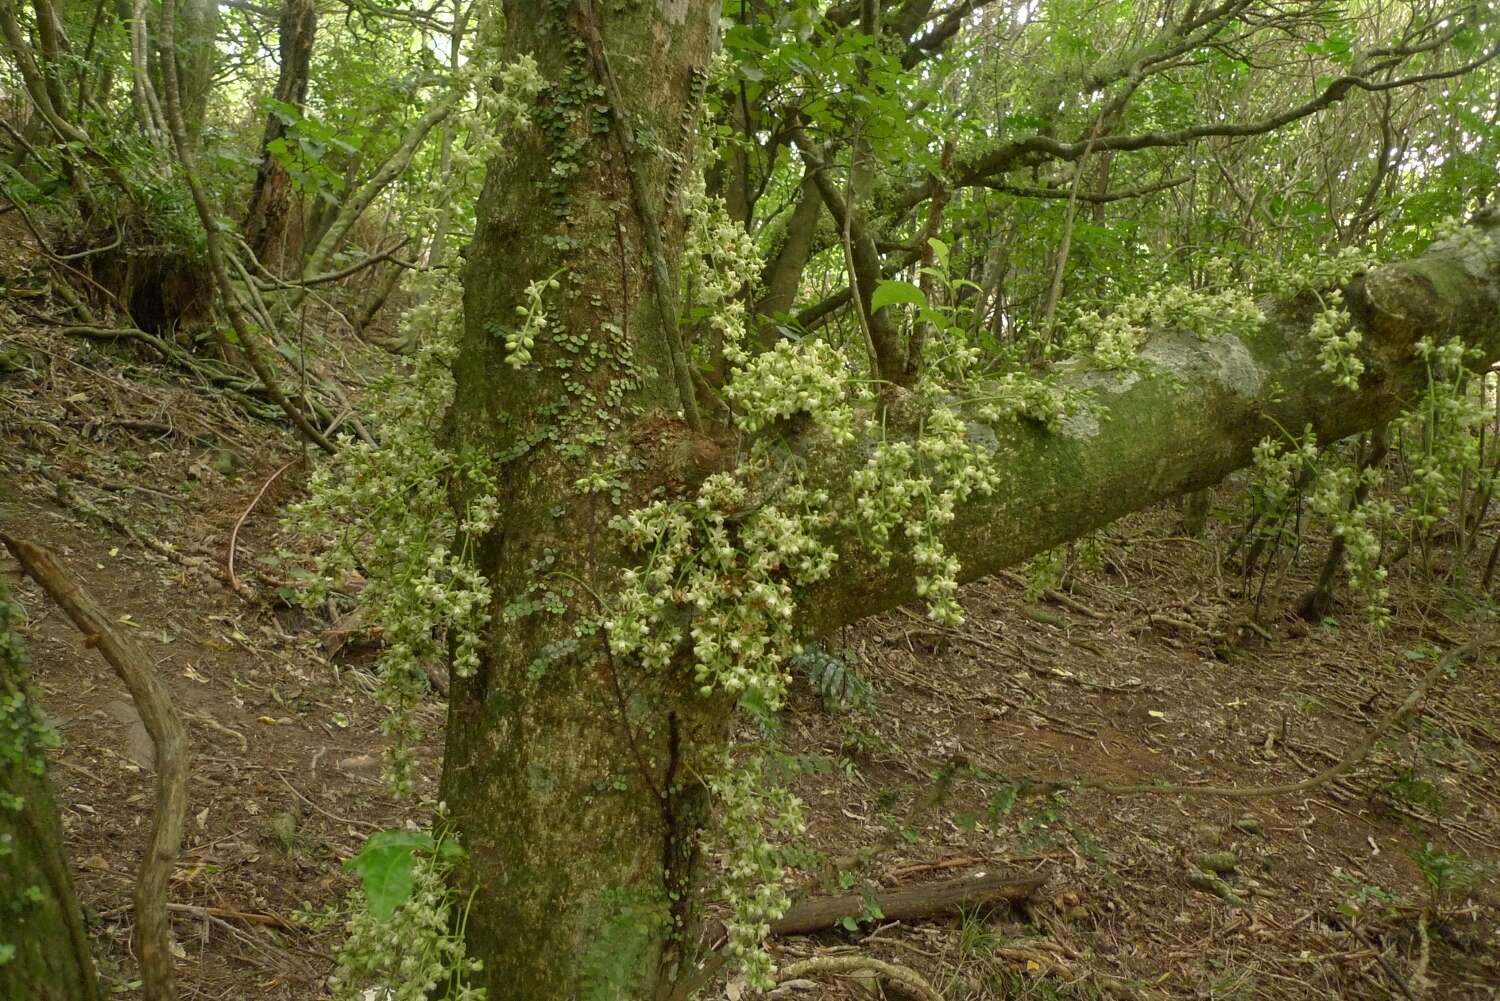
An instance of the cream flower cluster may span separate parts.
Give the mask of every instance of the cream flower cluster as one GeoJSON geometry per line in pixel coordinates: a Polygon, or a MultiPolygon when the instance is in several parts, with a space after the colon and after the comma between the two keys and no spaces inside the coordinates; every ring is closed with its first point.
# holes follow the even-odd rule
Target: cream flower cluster
{"type": "Polygon", "coordinates": [[[929,415],[916,442],[880,441],[867,461],[852,477],[853,501],[852,522],[875,551],[890,559],[892,534],[899,527],[913,547],[917,593],[927,601],[931,618],[952,625],[962,621],[962,611],[956,600],[959,560],[944,546],[939,533],[956,518],[956,506],[974,495],[989,495],[999,485],[999,475],[985,447],[970,440],[964,421],[951,409],[937,406],[929,415]]]}
{"type": "Polygon", "coordinates": [[[1335,288],[1322,296],[1324,309],[1314,316],[1309,331],[1310,338],[1317,347],[1321,370],[1332,377],[1337,384],[1349,389],[1357,389],[1365,366],[1356,353],[1363,336],[1353,325],[1351,315],[1345,307],[1342,292],[1335,288]]]}
{"type": "Polygon", "coordinates": [[[338,951],[328,987],[336,1001],[358,1001],[369,996],[365,987],[373,982],[382,1001],[426,1001],[441,984],[446,989],[442,996],[458,1001],[486,1001],[486,989],[469,984],[470,977],[483,969],[480,960],[467,958],[461,929],[453,922],[452,897],[446,878],[449,865],[434,852],[414,852],[411,895],[395,907],[390,916],[378,919],[362,901],[363,891],[354,891],[356,900],[346,927],[346,938],[338,951]]]}
{"type": "Polygon", "coordinates": [[[798,342],[782,339],[771,349],[749,359],[738,369],[724,392],[737,405],[736,421],[743,430],[753,433],[797,414],[810,414],[839,441],[852,440],[852,411],[845,399],[846,376],[843,356],[826,341],[809,339],[798,342]]]}
{"type": "Polygon", "coordinates": [[[764,946],[772,922],[784,915],[791,901],[782,884],[783,868],[771,840],[772,835],[795,836],[805,831],[801,802],[784,787],[766,777],[763,759],[755,756],[738,768],[729,761],[710,784],[718,806],[717,833],[725,848],[720,884],[731,915],[727,922],[728,948],[753,988],[767,989],[773,986],[771,959],[764,946]]]}
{"type": "Polygon", "coordinates": [[[637,658],[650,669],[665,669],[686,637],[674,610],[692,609],[688,632],[696,680],[706,695],[718,689],[736,695],[752,690],[771,708],[780,707],[789,680],[783,664],[801,648],[794,625],[795,589],[828,576],[836,554],[817,534],[831,524],[828,495],[795,482],[782,491],[777,501],[745,510],[747,489],[732,473],[708,477],[694,502],[660,502],[617,518],[614,524],[629,545],[650,555],[642,568],[627,572],[607,627],[611,652],[616,656],[637,658]]]}
{"type": "Polygon", "coordinates": [[[287,520],[291,528],[326,545],[301,598],[308,606],[322,604],[331,590],[357,572],[364,572],[368,583],[358,599],[382,637],[377,696],[390,712],[382,727],[393,739],[387,762],[387,778],[399,793],[410,789],[415,747],[423,738],[411,709],[425,696],[425,665],[444,662],[451,653],[454,672],[463,677],[478,666],[482,632],[490,617],[491,588],[467,557],[460,542],[489,530],[500,515],[495,487],[483,458],[456,454],[438,445],[438,427],[452,394],[450,367],[461,325],[458,281],[449,271],[420,273],[417,304],[402,318],[405,327],[419,331],[416,361],[407,379],[389,375],[372,387],[373,423],[381,445],[345,438],[336,458],[313,471],[308,500],[289,509],[287,520]],[[451,510],[448,487],[456,481],[475,497],[459,521],[451,510]]]}

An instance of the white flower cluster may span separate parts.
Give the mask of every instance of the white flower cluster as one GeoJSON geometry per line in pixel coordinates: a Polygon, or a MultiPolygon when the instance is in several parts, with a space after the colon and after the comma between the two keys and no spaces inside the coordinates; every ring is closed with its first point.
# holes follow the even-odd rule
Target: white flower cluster
{"type": "Polygon", "coordinates": [[[1366,617],[1377,626],[1385,626],[1390,620],[1386,568],[1379,564],[1382,552],[1379,527],[1395,515],[1391,503],[1373,495],[1383,480],[1383,473],[1377,467],[1360,471],[1349,464],[1319,469],[1308,498],[1309,508],[1327,521],[1333,534],[1345,542],[1344,565],[1352,592],[1363,600],[1366,617]],[[1366,500],[1357,504],[1351,503],[1361,481],[1368,489],[1366,500]]]}
{"type": "Polygon", "coordinates": [[[1289,538],[1304,470],[1314,468],[1319,456],[1316,439],[1309,425],[1300,437],[1293,437],[1290,448],[1270,437],[1262,439],[1252,451],[1253,459],[1248,487],[1251,521],[1254,533],[1260,539],[1275,545],[1289,538]]]}
{"type": "Polygon", "coordinates": [[[687,607],[692,613],[689,637],[697,681],[706,695],[717,689],[733,694],[754,691],[770,708],[780,707],[788,682],[784,662],[801,649],[794,625],[794,589],[827,577],[836,556],[817,535],[831,523],[828,494],[794,483],[781,492],[777,503],[741,510],[748,499],[744,485],[734,474],[722,473],[707,478],[694,502],[659,502],[614,520],[629,545],[650,554],[643,568],[627,572],[607,627],[612,654],[638,658],[648,668],[665,669],[685,637],[673,610],[687,607]]]}
{"type": "Polygon", "coordinates": [[[1326,521],[1332,534],[1344,541],[1344,566],[1352,593],[1361,598],[1367,618],[1378,627],[1389,622],[1387,571],[1380,563],[1382,552],[1379,529],[1394,516],[1393,505],[1375,494],[1384,476],[1378,468],[1362,470],[1352,465],[1336,463],[1319,450],[1310,426],[1286,449],[1267,437],[1255,449],[1251,487],[1252,509],[1259,517],[1257,535],[1277,543],[1293,532],[1300,490],[1305,487],[1307,510],[1326,521]],[[1362,482],[1369,489],[1364,500],[1354,504],[1355,492],[1362,482]]]}
{"type": "MultiPolygon", "coordinates": [[[[465,142],[452,150],[454,167],[461,172],[479,171],[513,149],[512,136],[528,125],[530,108],[545,82],[531,54],[523,54],[511,62],[496,65],[493,55],[506,50],[499,40],[486,40],[484,27],[470,48],[470,60],[460,71],[461,81],[472,88],[474,103],[456,122],[455,134],[465,137],[465,142]]],[[[482,24],[491,25],[499,22],[499,18],[486,16],[482,24]]]]}
{"type": "Polygon", "coordinates": [[[1494,250],[1495,238],[1492,232],[1469,224],[1460,217],[1447,217],[1437,223],[1434,229],[1434,241],[1446,243],[1458,250],[1474,253],[1488,254],[1494,250]]]}
{"type": "Polygon", "coordinates": [[[754,284],[760,265],[760,255],[750,234],[730,217],[722,199],[708,196],[705,190],[706,171],[694,164],[686,171],[681,198],[687,225],[682,270],[683,302],[689,313],[706,314],[707,322],[717,335],[725,356],[733,364],[741,364],[749,359],[744,347],[748,315],[746,289],[754,284]]]}
{"type": "Polygon", "coordinates": [[[1429,384],[1419,401],[1392,424],[1392,430],[1404,439],[1408,482],[1401,488],[1410,505],[1407,514],[1415,528],[1424,534],[1447,515],[1463,489],[1466,478],[1471,484],[1492,474],[1482,464],[1477,429],[1489,416],[1469,391],[1468,350],[1458,338],[1439,344],[1425,337],[1414,346],[1417,353],[1425,361],[1429,384]]]}
{"type": "Polygon", "coordinates": [[[355,901],[346,928],[347,937],[337,952],[335,968],[328,981],[334,1001],[355,1001],[368,996],[366,987],[374,982],[383,1001],[426,1001],[441,984],[445,989],[442,996],[457,1001],[486,1001],[486,989],[469,984],[469,977],[483,968],[480,960],[467,958],[461,925],[452,919],[452,893],[445,884],[448,865],[433,852],[417,852],[413,858],[413,886],[410,896],[387,917],[378,919],[364,903],[362,889],[353,890],[355,901]]]}
{"type": "Polygon", "coordinates": [[[821,340],[808,339],[798,342],[780,340],[773,349],[754,356],[738,368],[724,393],[737,404],[737,422],[744,431],[754,433],[778,421],[802,413],[810,414],[819,425],[843,442],[853,439],[853,413],[845,399],[844,360],[836,348],[821,340]]]}
{"type": "Polygon", "coordinates": [[[1337,384],[1349,389],[1357,389],[1365,366],[1356,353],[1363,337],[1353,325],[1352,317],[1344,305],[1342,291],[1335,289],[1323,296],[1324,309],[1314,317],[1308,333],[1317,348],[1322,371],[1332,376],[1337,384]]]}
{"type": "Polygon", "coordinates": [[[969,440],[966,424],[956,413],[945,407],[934,407],[915,443],[888,440],[880,442],[865,465],[852,475],[853,509],[850,521],[875,550],[889,560],[892,532],[899,526],[913,547],[917,593],[927,601],[931,618],[953,625],[962,621],[962,611],[956,599],[959,561],[942,543],[939,533],[956,518],[956,506],[974,495],[990,495],[999,484],[999,475],[985,447],[969,440]]]}
{"type": "Polygon", "coordinates": [[[1125,296],[1106,315],[1092,309],[1075,315],[1068,324],[1068,340],[1075,350],[1088,350],[1099,365],[1108,368],[1126,368],[1135,364],[1140,346],[1152,331],[1172,329],[1187,330],[1204,339],[1228,335],[1242,336],[1254,331],[1264,320],[1263,314],[1248,291],[1239,287],[1229,287],[1218,291],[1196,290],[1180,285],[1154,285],[1147,292],[1125,296]]]}
{"type": "MultiPolygon", "coordinates": [[[[513,135],[528,124],[530,110],[544,82],[532,56],[526,53],[509,62],[499,62],[498,56],[506,50],[501,40],[504,19],[486,7],[478,19],[478,27],[464,39],[463,56],[465,60],[448,82],[460,102],[443,126],[444,134],[462,140],[449,143],[449,172],[434,184],[409,185],[407,190],[398,193],[402,221],[410,232],[431,232],[440,216],[453,212],[453,206],[471,206],[476,202],[478,184],[486,166],[507,155],[514,148],[513,135]]],[[[441,258],[447,248],[438,247],[435,254],[441,258]]]]}
{"type": "Polygon", "coordinates": [[[1376,262],[1374,255],[1355,247],[1344,247],[1331,254],[1305,254],[1289,264],[1271,268],[1260,280],[1260,285],[1268,291],[1284,296],[1344,287],[1357,275],[1370,269],[1376,262]]]}
{"type": "Polygon", "coordinates": [[[371,419],[380,436],[381,446],[345,438],[337,457],[312,473],[309,499],[289,509],[288,525],[327,546],[301,599],[308,605],[321,604],[329,592],[358,571],[369,577],[359,600],[383,638],[378,696],[390,712],[382,728],[393,738],[386,775],[399,793],[410,789],[414,748],[422,737],[411,709],[425,695],[425,665],[444,661],[452,650],[454,670],[460,675],[471,673],[478,664],[481,632],[489,621],[490,587],[457,542],[490,529],[499,515],[496,491],[483,460],[457,455],[437,444],[437,429],[453,392],[449,368],[461,324],[458,281],[450,271],[421,273],[416,304],[402,319],[406,327],[420,332],[415,367],[409,378],[387,377],[371,389],[376,408],[371,419]],[[448,486],[457,480],[474,496],[459,526],[450,507],[448,486]]]}
{"type": "Polygon", "coordinates": [[[738,768],[728,761],[710,785],[718,802],[717,833],[725,848],[721,884],[732,914],[726,923],[729,952],[735,957],[751,986],[768,990],[773,984],[773,963],[763,944],[773,922],[785,914],[791,900],[782,885],[783,868],[770,839],[772,835],[795,836],[805,831],[801,802],[786,789],[766,776],[762,757],[754,757],[738,768]]]}
{"type": "Polygon", "coordinates": [[[970,402],[977,404],[976,410],[979,417],[992,424],[1019,418],[1035,421],[1050,431],[1057,431],[1063,419],[1081,408],[1084,403],[1083,394],[1060,383],[1021,372],[1009,372],[984,386],[984,394],[971,398],[970,402]]]}

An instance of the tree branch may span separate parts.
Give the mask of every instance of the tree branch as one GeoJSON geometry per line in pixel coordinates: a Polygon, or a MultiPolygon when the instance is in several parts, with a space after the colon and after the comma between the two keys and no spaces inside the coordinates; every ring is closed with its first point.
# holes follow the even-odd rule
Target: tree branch
{"type": "MultiPolygon", "coordinates": [[[[1212,485],[1249,462],[1261,439],[1310,426],[1318,441],[1328,443],[1369,429],[1393,417],[1429,384],[1426,366],[1413,347],[1418,340],[1460,338],[1487,363],[1500,357],[1500,217],[1490,217],[1454,240],[1435,245],[1417,259],[1383,267],[1353,280],[1343,294],[1362,339],[1365,373],[1355,391],[1339,387],[1322,373],[1307,332],[1312,313],[1305,301],[1262,303],[1266,318],[1253,333],[1205,338],[1169,329],[1150,337],[1140,353],[1144,371],[1105,371],[1081,366],[1064,376],[1064,384],[1088,395],[1088,410],[1064,419],[1056,432],[1021,418],[993,427],[971,422],[969,440],[984,443],[1006,481],[993,497],[971,497],[940,535],[948,549],[963,556],[961,579],[970,580],[1005,568],[1163,499],[1212,485]]],[[[916,598],[914,568],[908,551],[881,558],[850,529],[835,541],[840,557],[830,577],[808,588],[801,601],[809,633],[818,634],[916,598]]],[[[813,484],[838,496],[876,444],[866,439],[838,446],[806,431],[787,443],[813,484]]],[[[910,438],[926,411],[914,404],[905,420],[891,419],[881,433],[892,439],[910,438]]],[[[976,386],[969,402],[980,402],[986,390],[976,386]]]]}
{"type": "MultiPolygon", "coordinates": [[[[989,186],[991,179],[1018,168],[1034,166],[1050,161],[1072,162],[1084,156],[1088,150],[1130,152],[1153,148],[1180,147],[1211,137],[1247,137],[1266,134],[1339,103],[1356,90],[1374,93],[1465,75],[1500,57],[1500,45],[1495,45],[1476,59],[1455,68],[1382,81],[1349,74],[1329,82],[1319,94],[1297,106],[1254,122],[1205,124],[1173,131],[1102,136],[1091,146],[1087,138],[1068,143],[1040,133],[1002,145],[960,167],[956,178],[951,182],[954,187],[989,186]]],[[[907,210],[930,197],[936,189],[936,180],[930,180],[908,191],[894,206],[897,212],[907,210]]]]}

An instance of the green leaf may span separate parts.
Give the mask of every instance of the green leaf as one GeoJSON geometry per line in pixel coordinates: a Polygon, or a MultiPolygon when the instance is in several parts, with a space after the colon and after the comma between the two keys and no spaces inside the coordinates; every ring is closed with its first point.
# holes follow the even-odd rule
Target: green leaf
{"type": "Polygon", "coordinates": [[[362,850],[344,863],[344,867],[360,875],[371,915],[380,920],[387,918],[410,896],[413,886],[414,853],[419,850],[430,851],[435,847],[432,837],[424,832],[382,831],[371,835],[362,850]]]}
{"type": "Polygon", "coordinates": [[[908,282],[896,280],[886,280],[879,283],[871,298],[870,309],[872,313],[892,304],[915,304],[924,308],[927,304],[927,298],[920,288],[908,282]]]}
{"type": "Polygon", "coordinates": [[[995,793],[990,802],[991,816],[995,818],[1009,815],[1017,803],[1019,791],[1018,786],[1012,783],[1008,783],[995,793]]]}
{"type": "Polygon", "coordinates": [[[942,241],[935,238],[929,238],[928,242],[934,253],[934,258],[939,267],[946,268],[949,256],[949,247],[942,241]]]}

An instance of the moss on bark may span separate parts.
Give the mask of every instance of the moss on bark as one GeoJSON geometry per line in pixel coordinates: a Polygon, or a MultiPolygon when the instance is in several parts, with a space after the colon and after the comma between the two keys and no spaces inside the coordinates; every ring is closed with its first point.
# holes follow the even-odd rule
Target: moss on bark
{"type": "Polygon", "coordinates": [[[59,816],[44,769],[45,727],[26,678],[26,666],[19,638],[14,631],[15,613],[4,584],[0,580],[0,997],[44,1001],[96,1001],[98,991],[93,961],[63,850],[59,816]]]}

